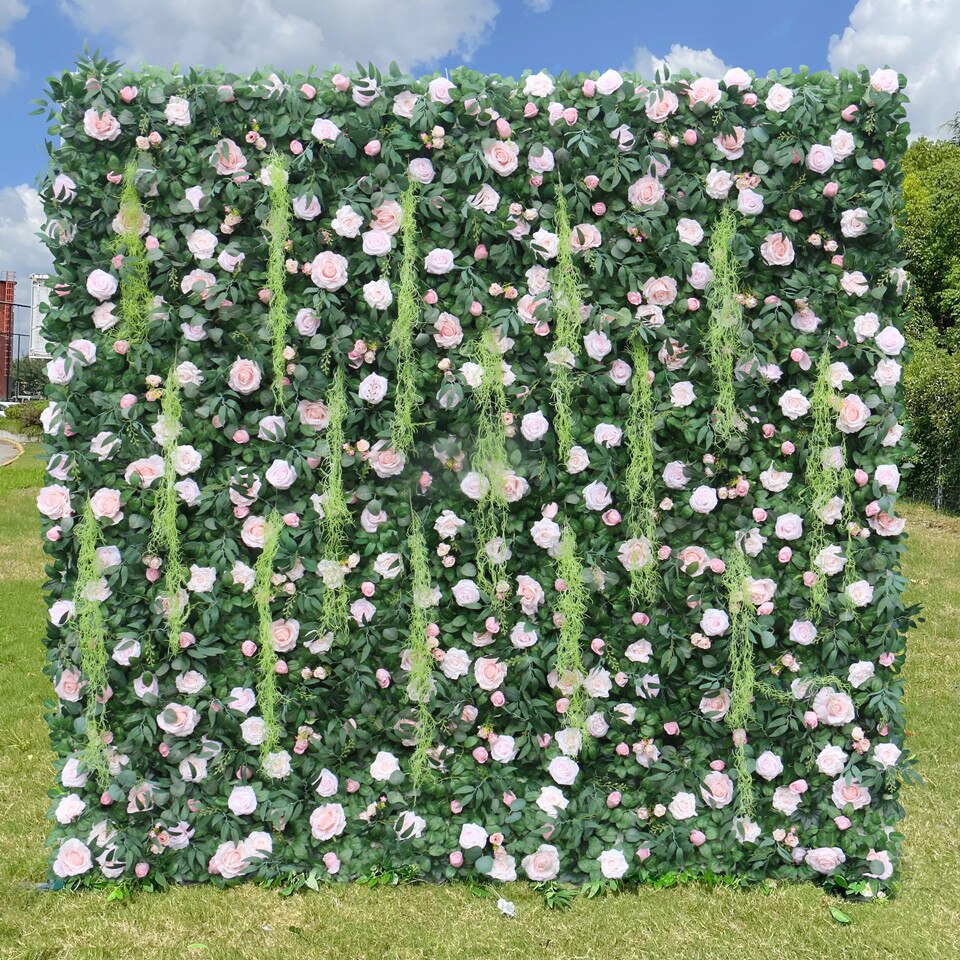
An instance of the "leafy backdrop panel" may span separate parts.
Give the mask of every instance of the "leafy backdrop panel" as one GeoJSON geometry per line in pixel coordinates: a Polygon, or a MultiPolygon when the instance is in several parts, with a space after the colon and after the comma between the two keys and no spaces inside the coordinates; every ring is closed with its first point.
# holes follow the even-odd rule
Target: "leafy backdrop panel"
{"type": "Polygon", "coordinates": [[[462,70],[428,80],[362,67],[354,74],[130,71],[95,58],[49,82],[50,164],[43,190],[57,269],[44,334],[50,342],[49,481],[38,497],[50,560],[48,670],[57,691],[49,715],[57,772],[49,861],[57,886],[138,878],[146,884],[247,879],[286,883],[385,876],[615,883],[684,875],[820,879],[850,892],[880,893],[896,880],[900,784],[913,764],[904,744],[901,672],[906,627],[897,496],[905,445],[900,394],[904,276],[896,250],[899,162],[905,146],[903,78],[893,71],[656,78],[526,74],[518,81],[462,70]]]}

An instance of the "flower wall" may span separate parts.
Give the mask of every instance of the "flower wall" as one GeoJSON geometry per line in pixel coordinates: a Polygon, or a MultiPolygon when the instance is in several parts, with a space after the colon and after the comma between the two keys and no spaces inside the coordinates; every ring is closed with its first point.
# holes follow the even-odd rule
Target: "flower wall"
{"type": "Polygon", "coordinates": [[[139,71],[93,59],[50,83],[51,165],[43,187],[57,284],[44,333],[50,342],[49,481],[39,496],[51,569],[47,667],[57,693],[49,714],[57,771],[50,858],[54,883],[339,880],[386,876],[617,883],[687,875],[817,879],[851,892],[880,892],[896,880],[900,783],[913,774],[904,739],[901,672],[906,628],[897,493],[905,451],[900,394],[903,274],[896,249],[899,159],[905,147],[903,79],[893,71],[657,78],[526,74],[518,81],[461,70],[429,80],[367,68],[350,75],[139,71]]]}

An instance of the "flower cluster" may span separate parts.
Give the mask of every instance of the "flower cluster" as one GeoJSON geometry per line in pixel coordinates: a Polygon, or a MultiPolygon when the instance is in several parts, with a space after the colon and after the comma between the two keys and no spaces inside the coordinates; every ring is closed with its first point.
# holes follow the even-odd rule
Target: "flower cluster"
{"type": "Polygon", "coordinates": [[[403,74],[130,73],[95,59],[49,83],[57,146],[43,191],[57,284],[44,332],[51,344],[48,483],[37,498],[53,564],[47,662],[58,700],[49,720],[58,760],[51,871],[59,883],[133,876],[167,882],[279,877],[316,868],[341,879],[400,868],[430,878],[641,881],[676,872],[821,879],[848,890],[877,892],[893,881],[899,846],[897,784],[913,762],[903,743],[902,521],[895,507],[905,449],[899,384],[905,346],[899,319],[906,282],[891,233],[904,140],[902,79],[892,70],[759,76],[734,68],[722,78],[525,75],[517,82],[466,70],[422,81],[403,74]]]}

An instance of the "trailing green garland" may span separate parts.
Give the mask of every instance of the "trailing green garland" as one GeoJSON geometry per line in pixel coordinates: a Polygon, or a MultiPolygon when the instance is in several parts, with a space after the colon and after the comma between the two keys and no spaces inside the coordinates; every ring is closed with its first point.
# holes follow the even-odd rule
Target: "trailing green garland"
{"type": "Polygon", "coordinates": [[[177,442],[181,429],[181,408],[179,380],[174,363],[167,374],[161,405],[160,419],[164,465],[164,472],[157,490],[153,508],[150,550],[162,556],[164,573],[164,593],[169,604],[167,623],[169,652],[174,656],[180,651],[180,635],[184,628],[187,614],[187,606],[184,596],[185,586],[188,580],[187,571],[182,559],[179,530],[177,524],[177,502],[175,458],[177,442]]]}
{"type": "Polygon", "coordinates": [[[430,593],[431,585],[427,548],[419,516],[412,509],[408,539],[410,554],[412,589],[410,616],[410,670],[407,690],[410,700],[417,704],[416,743],[410,761],[411,776],[416,793],[430,769],[429,752],[433,744],[436,725],[429,706],[434,684],[432,674],[434,661],[428,635],[429,617],[421,601],[430,593]]]}
{"type": "Polygon", "coordinates": [[[285,159],[275,153],[270,159],[266,167],[269,177],[270,211],[267,226],[269,234],[267,283],[270,293],[268,319],[272,342],[272,387],[276,408],[283,405],[283,383],[286,373],[286,361],[284,357],[287,331],[289,324],[288,299],[285,287],[287,273],[285,267],[291,212],[288,186],[289,178],[285,159]]]}
{"type": "MultiPolygon", "coordinates": [[[[323,481],[323,515],[320,525],[324,546],[324,558],[328,563],[342,564],[346,545],[346,529],[351,517],[344,489],[342,465],[342,453],[345,442],[345,422],[347,414],[347,399],[345,373],[339,365],[335,370],[327,400],[329,419],[326,435],[328,452],[323,481]]],[[[321,601],[320,633],[330,632],[337,636],[344,636],[348,628],[348,614],[347,591],[341,587],[324,589],[321,601]]]]}
{"type": "Polygon", "coordinates": [[[474,393],[478,409],[477,433],[473,456],[473,468],[488,479],[490,485],[476,505],[474,519],[478,578],[494,605],[498,604],[496,586],[499,576],[486,551],[485,544],[498,539],[505,540],[507,514],[509,507],[506,495],[505,476],[509,466],[506,447],[505,415],[508,411],[503,375],[503,362],[496,335],[492,329],[487,329],[475,343],[473,352],[481,371],[480,382],[474,393]]]}
{"type": "Polygon", "coordinates": [[[417,211],[418,183],[411,181],[401,197],[401,249],[402,257],[399,274],[400,279],[397,297],[397,314],[389,334],[389,343],[397,358],[397,381],[395,407],[391,442],[394,449],[405,453],[412,447],[414,435],[413,414],[417,402],[416,385],[417,356],[413,345],[420,318],[420,299],[417,287],[417,211]]]}
{"type": "Polygon", "coordinates": [[[118,239],[124,248],[122,268],[120,274],[120,322],[117,328],[116,339],[124,341],[133,346],[146,340],[149,323],[153,314],[154,300],[149,283],[149,269],[144,241],[140,229],[144,211],[136,185],[138,162],[134,157],[125,167],[119,209],[119,224],[121,228],[118,239]]]}
{"type": "Polygon", "coordinates": [[[583,574],[583,568],[577,552],[575,537],[569,525],[564,523],[556,560],[556,578],[564,583],[564,588],[558,595],[557,607],[562,619],[560,624],[555,667],[559,682],[572,685],[572,691],[568,698],[568,706],[565,716],[566,727],[584,732],[586,728],[585,695],[583,684],[585,674],[581,644],[585,629],[585,620],[589,602],[589,596],[583,574]]]}
{"type": "MultiPolygon", "coordinates": [[[[811,400],[810,414],[813,424],[809,436],[805,477],[808,501],[811,511],[809,515],[810,527],[807,533],[810,562],[828,546],[828,536],[822,512],[835,495],[843,498],[842,521],[847,527],[846,563],[844,570],[844,583],[850,583],[857,579],[851,525],[857,520],[851,497],[852,476],[846,464],[846,441],[841,439],[842,467],[836,468],[828,461],[827,452],[835,443],[837,434],[834,423],[840,403],[831,380],[831,364],[829,352],[825,349],[819,358],[815,385],[811,400]]],[[[819,573],[811,587],[809,602],[811,617],[817,622],[826,610],[828,587],[826,574],[819,573]]]]}
{"type": "Polygon", "coordinates": [[[555,322],[553,352],[558,359],[553,365],[554,425],[557,438],[559,460],[564,461],[574,443],[572,431],[572,394],[574,375],[571,368],[581,351],[581,302],[579,271],[573,261],[571,242],[572,233],[566,197],[559,181],[556,187],[556,205],[555,222],[558,238],[558,251],[553,283],[555,322]]]}
{"type": "Polygon", "coordinates": [[[631,354],[633,369],[625,434],[629,458],[625,478],[632,536],[648,541],[651,559],[642,566],[630,571],[630,588],[632,597],[652,603],[656,597],[659,581],[658,569],[655,562],[657,547],[653,441],[654,423],[652,386],[648,377],[649,367],[648,355],[643,345],[637,338],[631,342],[631,354]]]}
{"type": "Polygon", "coordinates": [[[80,652],[80,665],[82,676],[86,684],[86,699],[85,718],[87,745],[82,758],[84,764],[96,777],[102,788],[108,783],[109,771],[102,718],[105,706],[100,700],[108,683],[108,656],[106,648],[106,633],[102,605],[92,594],[102,577],[96,547],[102,540],[102,532],[88,499],[85,504],[82,518],[74,530],[78,549],[77,574],[73,598],[75,611],[77,644],[80,652]]]}
{"type": "Polygon", "coordinates": [[[258,645],[259,675],[257,683],[257,700],[264,725],[264,739],[261,745],[261,760],[276,749],[279,741],[279,723],[277,717],[277,707],[279,696],[276,675],[277,657],[273,640],[271,602],[273,568],[284,523],[275,509],[266,520],[263,547],[254,567],[254,596],[258,617],[258,645]]]}
{"type": "Polygon", "coordinates": [[[705,340],[715,381],[716,394],[714,434],[725,445],[738,427],[738,417],[734,384],[735,363],[741,347],[741,339],[744,328],[743,307],[739,300],[739,270],[733,247],[737,231],[735,215],[729,206],[725,206],[713,226],[709,248],[709,263],[714,275],[706,293],[709,316],[705,340]]]}
{"type": "Polygon", "coordinates": [[[734,766],[737,772],[738,808],[740,816],[752,818],[754,806],[754,795],[752,777],[748,767],[745,749],[746,726],[751,714],[756,681],[751,630],[757,613],[749,592],[749,568],[741,550],[735,546],[726,555],[723,582],[726,591],[730,622],[730,634],[728,659],[731,690],[730,706],[725,720],[734,732],[734,766]]]}

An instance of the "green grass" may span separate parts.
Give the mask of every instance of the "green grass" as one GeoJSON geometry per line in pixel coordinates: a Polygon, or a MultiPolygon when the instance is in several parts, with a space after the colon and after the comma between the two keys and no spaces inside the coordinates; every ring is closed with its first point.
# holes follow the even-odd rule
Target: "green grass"
{"type": "Polygon", "coordinates": [[[960,606],[960,519],[940,516],[926,508],[911,506],[910,599],[924,604],[926,621],[911,638],[907,670],[909,741],[921,759],[926,786],[907,791],[902,890],[894,900],[861,904],[843,904],[812,884],[780,885],[775,890],[714,888],[698,884],[659,890],[647,888],[590,900],[578,897],[566,912],[548,911],[540,894],[525,884],[512,885],[503,892],[517,905],[516,919],[501,917],[492,898],[477,897],[466,885],[378,887],[332,885],[284,899],[277,891],[246,885],[226,891],[196,886],[109,903],[106,891],[75,894],[39,893],[34,886],[44,878],[47,790],[54,781],[41,705],[52,692],[41,672],[44,608],[40,593],[43,562],[33,499],[41,474],[34,444],[21,459],[0,471],[0,958],[246,958],[477,958],[551,958],[656,958],[660,960],[832,960],[952,960],[960,954],[960,811],[960,649],[957,642],[960,606]],[[840,906],[853,921],[843,926],[831,917],[830,906],[840,906]]]}

